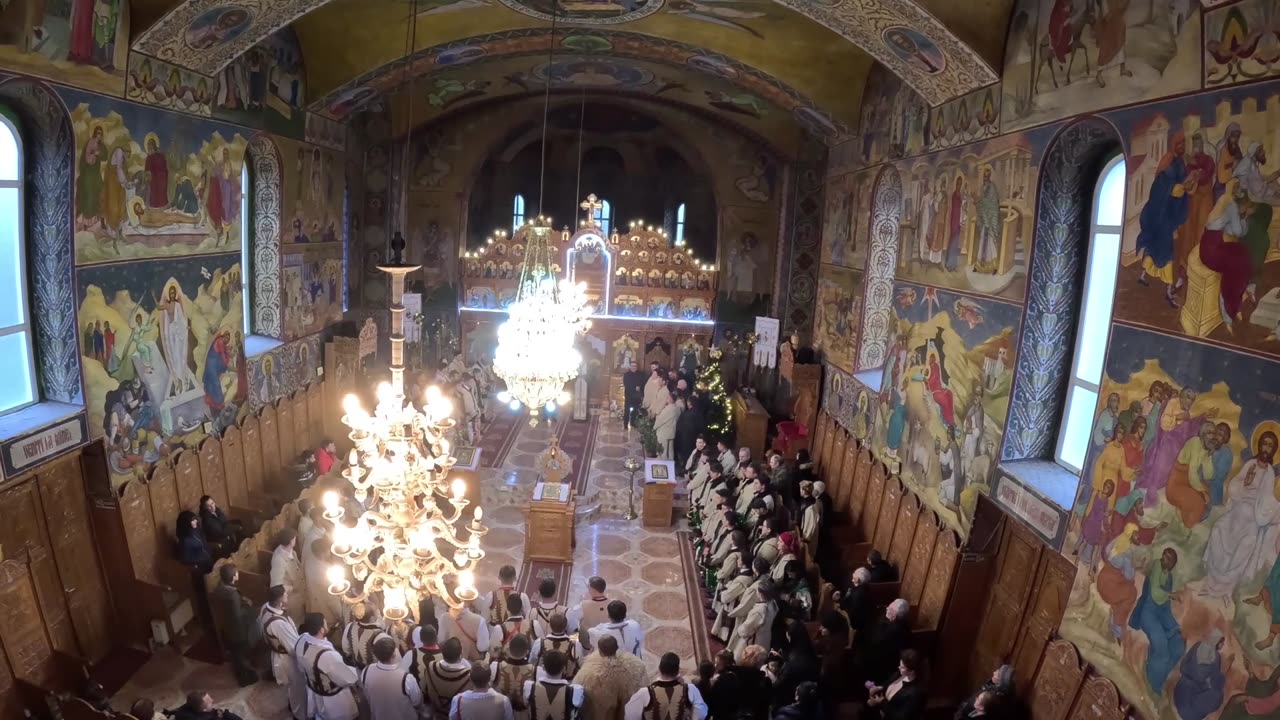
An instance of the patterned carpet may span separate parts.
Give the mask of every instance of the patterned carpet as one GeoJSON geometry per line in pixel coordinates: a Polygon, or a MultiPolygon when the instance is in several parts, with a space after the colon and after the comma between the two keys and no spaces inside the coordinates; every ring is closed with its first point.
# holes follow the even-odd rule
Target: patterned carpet
{"type": "Polygon", "coordinates": [[[508,410],[502,409],[497,411],[492,421],[482,430],[476,447],[482,450],[480,466],[488,468],[498,468],[502,467],[507,455],[514,444],[526,417],[526,412],[514,413],[508,410]]]}
{"type": "Polygon", "coordinates": [[[595,443],[598,434],[600,421],[599,415],[593,414],[587,422],[563,422],[559,429],[559,445],[569,456],[576,459],[572,475],[565,480],[572,486],[575,497],[586,494],[588,473],[594,453],[595,443]]]}
{"type": "Polygon", "coordinates": [[[573,566],[569,563],[547,561],[525,560],[522,566],[517,586],[529,596],[532,602],[537,602],[539,598],[538,589],[539,585],[543,579],[550,578],[556,582],[557,593],[556,602],[569,605],[570,585],[573,566]]]}

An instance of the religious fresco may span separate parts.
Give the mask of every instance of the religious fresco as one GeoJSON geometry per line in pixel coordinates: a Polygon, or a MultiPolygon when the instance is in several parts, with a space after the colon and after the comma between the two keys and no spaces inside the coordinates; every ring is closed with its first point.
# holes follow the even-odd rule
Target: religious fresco
{"type": "Polygon", "coordinates": [[[503,5],[516,11],[543,20],[550,20],[554,17],[557,21],[573,25],[608,25],[624,23],[639,19],[657,12],[664,5],[664,0],[609,0],[601,2],[578,2],[558,3],[553,0],[499,0],[503,5]]]}
{"type": "Polygon", "coordinates": [[[929,131],[925,139],[926,149],[932,152],[994,137],[1000,134],[1000,116],[1001,90],[999,86],[991,86],[936,107],[930,110],[930,119],[927,125],[929,131]]]}
{"type": "Polygon", "coordinates": [[[815,349],[820,349],[825,362],[847,372],[853,371],[857,332],[862,312],[861,308],[863,291],[862,273],[855,270],[823,264],[819,272],[813,335],[815,349]]]}
{"type": "Polygon", "coordinates": [[[314,113],[307,112],[305,123],[305,141],[310,143],[341,152],[346,150],[346,125],[314,113]]]}
{"type": "Polygon", "coordinates": [[[251,388],[248,402],[249,412],[256,412],[267,404],[289,395],[313,382],[318,381],[317,368],[322,367],[321,347],[322,339],[318,333],[247,358],[247,362],[251,388]]]}
{"type": "Polygon", "coordinates": [[[734,185],[742,199],[758,203],[768,203],[773,200],[778,189],[780,168],[777,160],[766,150],[738,135],[735,143],[739,147],[733,158],[739,167],[735,171],[734,185]]]}
{"type": "Polygon", "coordinates": [[[967,534],[979,493],[988,494],[1006,423],[1022,308],[1017,305],[899,282],[895,285],[888,358],[885,364],[871,446],[883,461],[900,464],[900,474],[948,524],[967,534]]]}
{"type": "Polygon", "coordinates": [[[860,126],[862,164],[873,165],[888,160],[918,155],[924,151],[930,116],[929,109],[921,97],[882,65],[875,65],[867,75],[860,126]]]}
{"type": "Polygon", "coordinates": [[[1024,297],[1034,223],[1035,196],[1040,159],[1053,129],[1008,135],[898,163],[904,187],[896,276],[916,281],[1020,301],[1024,297]]]}
{"type": "Polygon", "coordinates": [[[843,427],[860,441],[869,442],[877,413],[876,406],[878,395],[851,375],[845,373],[838,369],[829,367],[824,373],[824,387],[822,393],[823,408],[843,427]]]}
{"type": "Polygon", "coordinates": [[[306,96],[305,71],[301,47],[293,30],[286,27],[257,44],[216,73],[216,95],[213,102],[213,110],[216,117],[227,121],[263,129],[273,134],[300,139],[304,137],[306,122],[305,100],[306,96]]]}
{"type": "Polygon", "coordinates": [[[859,269],[865,268],[868,253],[871,194],[877,172],[873,169],[844,175],[827,181],[824,195],[826,203],[822,235],[821,263],[859,269]]]}
{"type": "Polygon", "coordinates": [[[210,432],[220,432],[244,413],[250,389],[244,355],[240,253],[222,255],[173,258],[81,267],[77,272],[78,324],[91,436],[105,438],[110,471],[116,485],[145,472],[153,462],[184,447],[194,447],[210,432]]]}
{"type": "Polygon", "coordinates": [[[1280,356],[1280,233],[1272,219],[1274,207],[1280,203],[1280,186],[1274,178],[1275,157],[1280,157],[1280,147],[1274,131],[1275,115],[1280,109],[1280,96],[1274,83],[1264,83],[1113,112],[1107,115],[1129,145],[1121,265],[1117,281],[1116,318],[1280,356]]]}
{"type": "Polygon", "coordinates": [[[318,332],[328,325],[342,320],[342,251],[340,247],[319,248],[290,248],[281,258],[283,293],[283,327],[285,340],[290,340],[318,332]]]}
{"type": "Polygon", "coordinates": [[[1094,110],[1200,89],[1201,19],[1188,0],[1145,3],[1122,0],[1018,0],[1010,26],[1003,77],[1002,128],[1007,132],[1094,110]]]}
{"type": "Polygon", "coordinates": [[[212,116],[212,104],[216,82],[212,79],[188,70],[139,53],[130,53],[125,95],[126,99],[164,109],[181,111],[206,117],[212,116]]]}
{"type": "Polygon", "coordinates": [[[1277,438],[1280,434],[1280,397],[1275,392],[1273,362],[1139,328],[1115,325],[1085,467],[1064,548],[1079,566],[1060,630],[1144,717],[1223,718],[1274,717],[1273,701],[1280,675],[1280,498],[1276,481],[1277,438]]]}
{"type": "Polygon", "coordinates": [[[128,52],[129,22],[128,2],[119,0],[10,0],[0,4],[0,65],[6,69],[119,96],[123,94],[128,52]]]}
{"type": "Polygon", "coordinates": [[[716,303],[717,320],[730,323],[753,323],[756,316],[767,315],[773,282],[778,217],[776,211],[768,207],[722,206],[719,228],[720,237],[717,255],[720,261],[720,283],[716,303]]]}
{"type": "Polygon", "coordinates": [[[237,127],[67,89],[59,92],[69,107],[76,140],[75,219],[76,262],[80,264],[132,259],[226,252],[240,245],[242,168],[247,144],[237,127]]]}
{"type": "Polygon", "coordinates": [[[423,293],[423,310],[450,312],[457,306],[459,278],[458,257],[463,224],[465,220],[465,206],[455,193],[415,191],[408,199],[409,227],[406,252],[408,261],[422,266],[422,270],[409,276],[408,281],[413,291],[423,293]]]}
{"type": "Polygon", "coordinates": [[[1275,34],[1278,29],[1274,3],[1266,0],[1247,0],[1228,7],[1206,12],[1204,16],[1204,87],[1215,87],[1273,76],[1280,73],[1280,45],[1275,34]]]}
{"type": "Polygon", "coordinates": [[[344,231],[343,222],[344,197],[346,190],[343,156],[331,150],[281,138],[274,138],[280,153],[282,168],[282,242],[286,245],[296,245],[340,242],[344,231]]]}

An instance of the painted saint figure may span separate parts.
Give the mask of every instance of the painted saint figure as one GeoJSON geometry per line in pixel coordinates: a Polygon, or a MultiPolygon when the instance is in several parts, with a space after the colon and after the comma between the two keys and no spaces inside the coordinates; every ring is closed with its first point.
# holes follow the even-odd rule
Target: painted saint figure
{"type": "Polygon", "coordinates": [[[947,270],[953,272],[958,268],[958,261],[962,243],[963,225],[963,211],[965,192],[964,179],[962,175],[957,175],[952,193],[950,195],[950,202],[948,218],[948,229],[945,264],[947,270]]]}
{"type": "Polygon", "coordinates": [[[1180,627],[1172,612],[1172,602],[1174,594],[1174,570],[1179,559],[1175,548],[1167,547],[1163,551],[1158,562],[1149,566],[1142,593],[1129,621],[1129,626],[1145,634],[1149,643],[1146,660],[1145,676],[1152,691],[1157,694],[1163,694],[1165,681],[1183,654],[1185,643],[1180,627]]]}
{"type": "Polygon", "coordinates": [[[1219,308],[1224,324],[1230,329],[1237,320],[1241,319],[1241,305],[1248,294],[1254,271],[1253,259],[1249,249],[1243,242],[1248,231],[1242,206],[1248,207],[1247,193],[1238,180],[1232,179],[1227,182],[1226,191],[1218,200],[1209,216],[1200,240],[1199,255],[1201,262],[1209,269],[1219,274],[1219,308]]]}
{"type": "Polygon", "coordinates": [[[1195,190],[1199,171],[1188,169],[1185,157],[1185,135],[1176,131],[1171,140],[1169,150],[1160,161],[1146,204],[1140,214],[1140,228],[1136,243],[1137,252],[1142,259],[1142,270],[1137,282],[1149,286],[1148,277],[1156,278],[1166,285],[1165,293],[1166,301],[1173,307],[1179,307],[1174,293],[1182,286],[1182,280],[1174,273],[1174,235],[1187,219],[1189,208],[1188,190],[1195,190]]]}
{"type": "Polygon", "coordinates": [[[99,221],[102,190],[102,165],[107,153],[104,140],[104,132],[102,126],[95,126],[80,156],[76,179],[76,203],[78,214],[85,226],[90,227],[99,221]]]}
{"type": "Polygon", "coordinates": [[[169,396],[175,396],[195,388],[194,376],[189,363],[190,346],[189,341],[190,328],[185,308],[179,296],[176,282],[171,282],[168,286],[166,297],[159,307],[162,311],[161,322],[161,340],[166,364],[170,373],[168,390],[169,396]]]}
{"type": "Polygon", "coordinates": [[[1280,537],[1280,502],[1275,493],[1275,470],[1273,466],[1277,445],[1276,435],[1268,431],[1261,434],[1257,440],[1254,457],[1243,464],[1226,488],[1226,511],[1214,520],[1205,550],[1204,563],[1207,576],[1203,592],[1220,597],[1229,597],[1237,585],[1255,578],[1276,556],[1276,544],[1280,537]]]}
{"type": "Polygon", "coordinates": [[[996,274],[999,269],[999,260],[1001,241],[1000,199],[998,189],[992,179],[992,172],[990,166],[983,169],[983,184],[978,201],[977,226],[975,271],[981,273],[996,274]]]}
{"type": "Polygon", "coordinates": [[[1204,720],[1218,710],[1225,697],[1226,676],[1223,667],[1231,667],[1231,657],[1224,664],[1222,654],[1226,638],[1220,629],[1213,628],[1206,639],[1194,644],[1181,662],[1179,679],[1174,687],[1173,700],[1178,716],[1183,720],[1204,720]]]}
{"type": "Polygon", "coordinates": [[[153,135],[149,135],[146,140],[147,152],[145,167],[148,178],[148,206],[152,208],[164,208],[169,206],[168,185],[169,171],[166,157],[159,147],[158,139],[153,135]]]}

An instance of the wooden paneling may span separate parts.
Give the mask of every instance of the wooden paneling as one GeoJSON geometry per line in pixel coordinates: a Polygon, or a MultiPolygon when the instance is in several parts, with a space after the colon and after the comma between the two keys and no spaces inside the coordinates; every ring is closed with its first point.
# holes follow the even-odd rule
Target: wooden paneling
{"type": "Polygon", "coordinates": [[[179,502],[183,510],[198,512],[200,499],[205,493],[200,471],[199,453],[193,449],[183,451],[177,455],[174,465],[177,481],[179,502]]]}
{"type": "Polygon", "coordinates": [[[239,507],[249,507],[249,493],[245,468],[244,443],[242,437],[242,430],[236,426],[230,426],[223,434],[221,444],[224,474],[226,478],[228,501],[229,505],[239,507]]]}
{"type": "Polygon", "coordinates": [[[0,527],[0,534],[6,557],[21,557],[25,551],[32,584],[44,609],[43,618],[53,647],[69,654],[76,654],[78,650],[69,618],[61,580],[52,556],[45,518],[36,483],[29,481],[21,483],[0,495],[0,505],[4,514],[0,527]]]}
{"type": "Polygon", "coordinates": [[[872,537],[872,547],[883,553],[887,553],[895,530],[903,489],[901,482],[895,476],[886,480],[875,533],[872,537]]]}
{"type": "Polygon", "coordinates": [[[78,655],[92,663],[106,656],[111,646],[111,605],[94,543],[80,460],[78,456],[74,456],[41,470],[37,481],[49,530],[54,558],[65,596],[70,618],[78,643],[78,655]]]}
{"type": "Polygon", "coordinates": [[[1076,649],[1070,642],[1059,639],[1049,644],[1028,696],[1032,720],[1066,720],[1082,684],[1085,672],[1076,649]]]}
{"type": "MultiPolygon", "coordinates": [[[[975,650],[976,661],[971,669],[970,683],[980,683],[985,676],[983,668],[994,667],[1012,657],[1024,613],[1033,590],[1042,544],[1030,529],[1017,522],[1005,522],[997,558],[995,577],[988,595],[988,602],[979,629],[975,650]]],[[[1020,680],[1026,682],[1035,670],[1033,666],[1020,680]]]]}
{"type": "Polygon", "coordinates": [[[883,463],[875,461],[872,466],[865,509],[862,520],[862,538],[874,538],[879,517],[879,511],[883,497],[885,487],[888,477],[887,469],[883,463]]]}
{"type": "Polygon", "coordinates": [[[9,659],[15,676],[33,684],[50,686],[55,684],[53,647],[45,630],[46,625],[41,616],[41,604],[28,564],[13,559],[0,563],[0,622],[0,640],[9,659]]]}
{"type": "Polygon", "coordinates": [[[246,486],[249,496],[249,502],[253,504],[261,500],[265,495],[266,468],[262,450],[260,421],[258,417],[248,417],[241,426],[242,434],[243,458],[246,486]]]}
{"type": "Polygon", "coordinates": [[[850,499],[852,495],[856,468],[861,448],[861,444],[852,435],[846,445],[841,473],[841,480],[842,492],[839,500],[833,499],[833,507],[842,514],[846,514],[850,499]]]}
{"type": "MultiPolygon", "coordinates": [[[[296,459],[299,453],[296,449],[294,419],[294,407],[291,399],[287,397],[279,399],[276,404],[277,420],[277,434],[279,453],[279,467],[282,472],[276,474],[276,483],[282,485],[287,474],[286,470],[296,459]]],[[[269,434],[264,438],[271,438],[269,434]]]]}
{"type": "Polygon", "coordinates": [[[874,461],[869,449],[864,447],[859,451],[857,461],[854,468],[853,482],[848,505],[850,522],[856,528],[861,528],[863,523],[870,481],[870,475],[874,461]]]}
{"type": "Polygon", "coordinates": [[[1034,592],[1027,610],[1020,623],[1021,630],[1013,654],[1014,668],[1026,678],[1033,677],[1045,648],[1062,620],[1075,576],[1075,565],[1063,556],[1046,548],[1041,554],[1034,592]]]}
{"type": "Polygon", "coordinates": [[[78,654],[79,650],[67,606],[67,591],[60,576],[50,548],[43,545],[28,548],[28,556],[30,572],[49,639],[56,650],[73,656],[78,654]]]}
{"type": "Polygon", "coordinates": [[[939,626],[941,618],[950,594],[952,582],[960,557],[960,543],[958,535],[954,531],[945,530],[940,532],[935,546],[923,595],[919,603],[916,626],[925,629],[935,629],[939,626]]]}
{"type": "MultiPolygon", "coordinates": [[[[0,717],[7,718],[16,718],[23,717],[23,704],[18,692],[12,670],[5,657],[5,653],[0,651],[0,717]]],[[[0,649],[4,645],[0,643],[0,649]]]]}
{"type": "Polygon", "coordinates": [[[908,492],[902,497],[899,513],[886,555],[889,562],[899,569],[900,577],[905,574],[911,553],[911,545],[922,506],[919,498],[914,493],[908,492]]]}
{"type": "Polygon", "coordinates": [[[309,435],[308,447],[314,448],[320,446],[327,433],[324,408],[324,395],[321,382],[313,382],[306,388],[306,400],[308,409],[309,435]]]}
{"type": "Polygon", "coordinates": [[[129,482],[122,486],[119,503],[125,534],[127,538],[129,555],[132,561],[135,577],[145,582],[156,585],[163,585],[159,572],[158,561],[160,548],[157,544],[157,528],[153,518],[152,510],[146,486],[140,481],[129,482]]]}
{"type": "Polygon", "coordinates": [[[812,437],[810,446],[811,450],[811,459],[820,462],[820,458],[821,450],[830,426],[831,416],[824,411],[819,415],[813,437],[812,437]]]}
{"type": "Polygon", "coordinates": [[[1129,707],[1121,701],[1116,687],[1110,680],[1092,673],[1085,682],[1078,695],[1075,705],[1067,720],[1125,720],[1129,707]]]}
{"type": "Polygon", "coordinates": [[[309,416],[309,411],[305,389],[300,389],[291,396],[293,424],[293,454],[288,456],[290,463],[294,462],[303,451],[312,445],[310,441],[309,416]]]}
{"type": "Polygon", "coordinates": [[[820,452],[819,477],[830,483],[830,468],[832,456],[832,449],[836,439],[836,435],[839,426],[835,422],[829,415],[826,419],[827,426],[820,452]]]}
{"type": "MultiPolygon", "coordinates": [[[[267,404],[262,410],[259,417],[260,422],[261,462],[263,470],[263,485],[264,491],[274,487],[281,474],[281,449],[279,443],[279,432],[276,409],[274,405],[267,404]]],[[[246,424],[246,444],[249,444],[246,424]]]]}
{"type": "Polygon", "coordinates": [[[178,494],[176,471],[170,463],[164,462],[159,464],[153,469],[149,481],[143,486],[147,489],[150,499],[150,507],[155,530],[157,547],[172,547],[176,540],[176,521],[179,514],[184,508],[178,494]]]}
{"type": "Polygon", "coordinates": [[[923,595],[925,585],[928,579],[930,564],[936,544],[938,534],[941,524],[936,514],[927,510],[922,512],[913,538],[910,555],[905,570],[901,576],[900,596],[908,601],[914,607],[918,606],[923,595]]]}
{"type": "Polygon", "coordinates": [[[219,507],[225,507],[229,505],[227,484],[223,462],[222,441],[215,437],[209,437],[199,447],[199,456],[200,472],[205,494],[211,496],[219,507]]]}
{"type": "Polygon", "coordinates": [[[845,450],[850,440],[848,433],[837,427],[834,431],[835,439],[830,450],[830,458],[827,466],[826,481],[829,492],[834,492],[833,502],[839,497],[843,480],[842,475],[844,467],[845,450]]]}

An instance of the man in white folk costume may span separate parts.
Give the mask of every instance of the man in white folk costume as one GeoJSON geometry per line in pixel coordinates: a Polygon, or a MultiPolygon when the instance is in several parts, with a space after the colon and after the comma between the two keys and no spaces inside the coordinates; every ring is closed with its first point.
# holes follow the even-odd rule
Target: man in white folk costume
{"type": "Polygon", "coordinates": [[[293,658],[303,676],[307,691],[306,717],[318,720],[355,720],[359,715],[357,704],[351,688],[358,682],[357,670],[347,665],[328,638],[328,625],[320,613],[308,613],[301,627],[302,632],[294,647],[293,658]]]}
{"type": "Polygon", "coordinates": [[[295,623],[300,624],[306,613],[306,586],[303,568],[295,550],[298,536],[294,528],[284,528],[277,534],[270,566],[269,581],[271,586],[281,585],[294,600],[286,610],[295,623]]]}
{"type": "Polygon", "coordinates": [[[525,616],[524,608],[519,597],[513,594],[506,599],[509,615],[505,621],[490,631],[490,657],[501,658],[505,657],[510,643],[516,636],[522,636],[531,641],[533,637],[533,622],[525,616]]]}
{"type": "Polygon", "coordinates": [[[695,685],[684,680],[680,675],[680,659],[675,653],[665,653],[659,661],[659,678],[635,693],[625,705],[624,720],[664,720],[668,718],[678,718],[684,720],[705,720],[708,713],[707,705],[695,685]]]}
{"type": "Polygon", "coordinates": [[[515,635],[507,646],[504,657],[490,664],[491,683],[496,691],[506,697],[510,703],[514,714],[517,720],[527,720],[528,716],[525,689],[526,683],[535,679],[535,666],[529,659],[531,643],[527,635],[515,635]]]}
{"type": "Polygon", "coordinates": [[[292,658],[292,651],[299,637],[298,629],[287,613],[288,594],[284,587],[277,585],[270,589],[268,602],[263,605],[259,612],[258,620],[261,633],[270,652],[272,671],[277,684],[287,686],[290,707],[296,717],[304,715],[307,704],[307,689],[304,680],[294,678],[297,668],[292,658]]]}
{"type": "Polygon", "coordinates": [[[364,602],[354,604],[351,611],[351,620],[342,631],[341,645],[346,661],[357,668],[362,668],[373,662],[373,646],[377,640],[383,637],[390,637],[382,620],[375,609],[364,602]]]}
{"type": "Polygon", "coordinates": [[[667,396],[669,400],[658,413],[654,422],[654,430],[657,441],[661,449],[661,458],[668,460],[673,459],[673,449],[677,423],[683,408],[683,401],[678,399],[670,399],[671,395],[668,391],[667,396]]]}
{"type": "Polygon", "coordinates": [[[369,707],[370,715],[373,720],[419,720],[424,710],[422,691],[416,679],[409,673],[397,666],[396,659],[398,651],[395,641],[390,637],[385,635],[374,642],[372,650],[375,662],[367,666],[360,674],[360,684],[369,707]]]}
{"type": "Polygon", "coordinates": [[[766,648],[771,647],[771,633],[774,620],[778,612],[775,586],[771,580],[765,580],[755,587],[755,596],[745,617],[735,624],[728,649],[737,656],[748,646],[757,645],[766,648]]]}
{"type": "Polygon", "coordinates": [[[589,629],[608,621],[608,613],[607,608],[611,601],[606,594],[607,584],[603,577],[593,576],[588,581],[587,597],[566,612],[567,630],[569,634],[578,633],[582,628],[589,629]]]}
{"type": "Polygon", "coordinates": [[[473,603],[476,612],[480,614],[490,625],[498,626],[506,620],[509,614],[506,604],[507,598],[513,594],[517,594],[522,603],[522,607],[526,608],[531,606],[528,595],[522,591],[516,592],[517,571],[513,566],[507,565],[500,568],[498,574],[499,585],[496,589],[480,596],[473,603]]]}
{"type": "Polygon", "coordinates": [[[471,688],[454,697],[448,715],[449,720],[515,720],[510,701],[491,686],[491,674],[489,666],[483,663],[473,663],[470,674],[471,688]]]}
{"type": "Polygon", "coordinates": [[[600,624],[588,630],[589,645],[592,649],[597,646],[601,637],[608,635],[613,637],[617,640],[620,651],[632,654],[638,657],[642,657],[643,637],[643,630],[637,621],[627,618],[627,605],[621,601],[614,600],[607,605],[608,622],[600,624]]]}
{"type": "Polygon", "coordinates": [[[423,685],[424,700],[430,711],[433,718],[447,718],[454,698],[468,687],[472,664],[462,658],[462,646],[456,637],[442,643],[440,657],[428,664],[423,685]]]}
{"type": "Polygon", "coordinates": [[[479,614],[464,606],[459,608],[450,608],[448,613],[439,618],[439,639],[442,647],[451,639],[458,639],[462,652],[462,659],[468,663],[482,660],[491,647],[491,627],[479,614]]]}
{"type": "Polygon", "coordinates": [[[577,720],[584,701],[584,692],[582,686],[570,683],[571,678],[567,678],[567,666],[566,657],[557,651],[550,651],[544,655],[537,680],[525,682],[523,691],[529,720],[577,720]]]}
{"type": "Polygon", "coordinates": [[[660,412],[669,395],[666,379],[661,372],[656,362],[651,364],[651,374],[645,385],[642,404],[646,412],[653,416],[660,412]]]}
{"type": "MultiPolygon", "coordinates": [[[[327,568],[337,562],[331,551],[331,541],[323,538],[315,538],[305,542],[303,569],[306,587],[307,608],[314,612],[320,612],[332,623],[342,615],[342,602],[341,598],[328,592],[327,568]]],[[[314,528],[313,533],[320,530],[318,526],[314,528]]]]}
{"type": "Polygon", "coordinates": [[[549,623],[551,617],[556,614],[563,614],[567,612],[567,608],[556,601],[557,589],[556,582],[549,578],[545,578],[540,581],[538,590],[539,600],[535,602],[530,613],[534,631],[533,638],[537,639],[545,636],[550,632],[549,623]]]}
{"type": "MultiPolygon", "coordinates": [[[[540,658],[544,658],[553,653],[560,655],[563,677],[568,680],[572,680],[580,664],[580,660],[585,654],[580,644],[567,631],[567,621],[564,615],[556,614],[549,619],[549,633],[535,642],[530,651],[530,663],[538,666],[540,658]]],[[[539,680],[543,675],[543,669],[539,667],[539,680]]]]}

